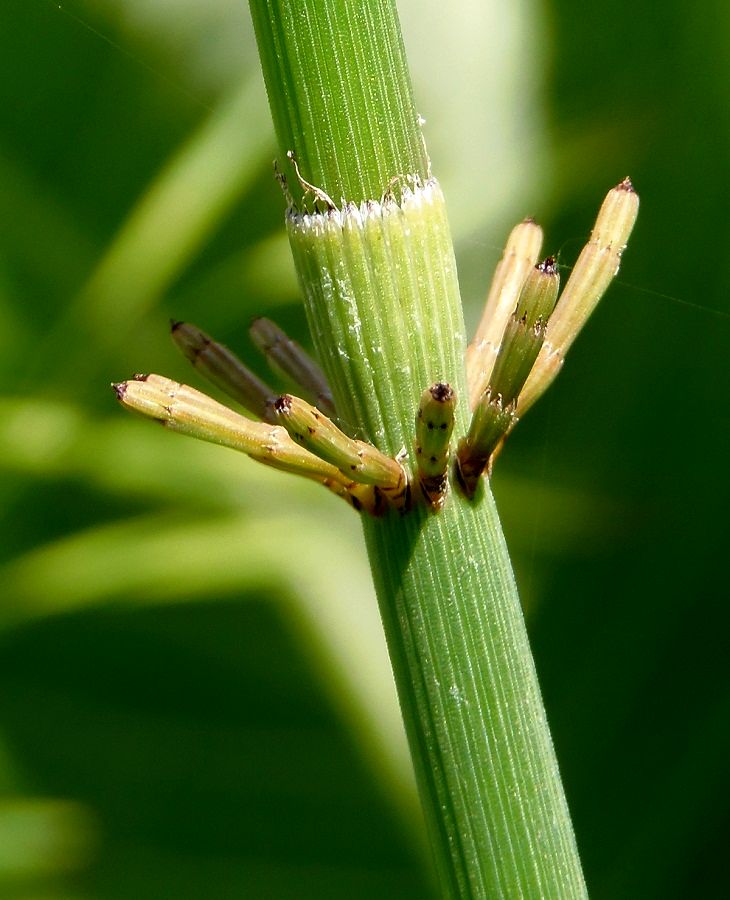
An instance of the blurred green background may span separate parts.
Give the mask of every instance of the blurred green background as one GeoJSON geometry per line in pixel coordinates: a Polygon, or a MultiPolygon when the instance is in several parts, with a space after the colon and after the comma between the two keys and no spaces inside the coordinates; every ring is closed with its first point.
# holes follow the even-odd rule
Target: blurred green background
{"type": "MultiPolygon", "coordinates": [[[[120,411],[107,384],[138,371],[155,371],[202,386],[168,342],[167,317],[190,319],[227,343],[264,375],[245,332],[251,315],[267,314],[308,343],[282,227],[282,201],[271,175],[273,140],[245,2],[236,0],[5,0],[0,6],[0,492],[0,896],[9,900],[200,898],[426,898],[430,890],[420,822],[356,516],[321,489],[263,469],[230,452],[182,440],[120,411]]],[[[529,213],[539,218],[565,267],[574,261],[605,191],[629,173],[642,197],[642,212],[618,280],[571,353],[559,381],[513,436],[494,477],[592,897],[681,898],[725,894],[730,720],[727,656],[728,356],[727,200],[730,187],[730,9],[720,2],[592,5],[572,0],[444,3],[401,0],[403,27],[433,165],[447,191],[468,321],[473,326],[508,227],[529,213]]]]}

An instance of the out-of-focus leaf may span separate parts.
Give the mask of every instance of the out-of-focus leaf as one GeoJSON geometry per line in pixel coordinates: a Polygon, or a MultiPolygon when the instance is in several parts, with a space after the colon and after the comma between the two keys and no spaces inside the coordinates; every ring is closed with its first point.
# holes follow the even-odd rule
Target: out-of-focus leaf
{"type": "Polygon", "coordinates": [[[0,803],[0,888],[23,879],[34,879],[57,875],[85,867],[90,860],[96,840],[96,828],[92,817],[78,804],[58,800],[15,798],[4,798],[0,803]]]}
{"type": "Polygon", "coordinates": [[[71,306],[69,314],[53,337],[54,344],[68,341],[73,330],[80,329],[87,343],[84,365],[125,340],[139,318],[157,302],[163,292],[187,265],[253,179],[269,152],[273,134],[257,83],[248,82],[236,91],[178,153],[138,202],[87,283],[71,306]]]}
{"type": "Polygon", "coordinates": [[[371,759],[392,789],[392,799],[399,797],[407,819],[417,814],[409,762],[375,602],[362,555],[352,551],[352,540],[345,529],[334,531],[327,522],[318,527],[305,510],[298,516],[290,511],[279,516],[229,517],[208,520],[152,517],[95,528],[33,551],[5,566],[0,575],[7,592],[2,615],[5,626],[40,616],[70,611],[104,602],[149,603],[189,601],[206,596],[236,596],[257,591],[287,600],[286,618],[306,647],[312,667],[320,673],[322,687],[357,735],[363,754],[371,759]]]}
{"type": "Polygon", "coordinates": [[[536,211],[536,195],[550,165],[550,148],[545,139],[542,72],[550,50],[541,9],[529,0],[506,4],[493,0],[470,0],[449,6],[448,13],[438,0],[398,4],[419,110],[426,120],[424,131],[435,173],[443,185],[449,202],[449,216],[457,242],[478,230],[484,242],[499,240],[494,227],[513,223],[536,211]]]}
{"type": "MultiPolygon", "coordinates": [[[[387,813],[379,791],[373,791],[367,745],[343,733],[320,689],[333,696],[339,689],[335,667],[325,666],[313,680],[308,644],[298,636],[298,616],[280,615],[276,586],[263,592],[205,599],[205,603],[131,609],[120,606],[43,620],[6,634],[0,642],[0,674],[6,691],[0,722],[14,751],[22,755],[48,791],[62,785],[95,812],[100,824],[100,841],[82,884],[94,883],[104,896],[150,896],[177,883],[178,874],[165,871],[178,860],[191,877],[181,896],[199,897],[203,872],[216,879],[216,894],[259,885],[269,876],[274,896],[289,896],[288,877],[298,871],[302,896],[366,895],[367,887],[380,884],[385,896],[427,897],[410,844],[411,816],[405,818],[406,830],[387,813]]],[[[390,784],[386,804],[391,809],[393,797],[390,784]]]]}

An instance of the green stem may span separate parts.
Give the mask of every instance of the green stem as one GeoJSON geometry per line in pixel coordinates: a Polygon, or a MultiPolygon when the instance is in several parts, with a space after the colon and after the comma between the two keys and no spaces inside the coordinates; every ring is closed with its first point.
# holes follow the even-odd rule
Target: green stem
{"type": "Polygon", "coordinates": [[[301,0],[251,0],[250,4],[276,132],[283,158],[288,150],[294,151],[305,177],[337,201],[380,197],[394,175],[418,174],[424,179],[429,166],[414,106],[395,5],[389,2],[352,0],[301,0]]]}
{"type": "MultiPolygon", "coordinates": [[[[464,330],[452,246],[440,189],[428,176],[428,166],[413,104],[394,5],[390,0],[279,0],[250,0],[282,156],[294,148],[304,177],[331,196],[351,201],[344,209],[310,213],[293,209],[288,216],[288,228],[314,342],[332,385],[341,422],[391,455],[405,448],[412,467],[414,419],[422,391],[434,381],[448,381],[460,397],[454,438],[463,438],[469,420],[464,368],[464,330]],[[398,196],[378,202],[395,176],[400,176],[398,196]]],[[[365,520],[365,531],[380,607],[443,896],[450,898],[525,897],[584,898],[585,887],[506,547],[491,494],[486,483],[472,503],[452,489],[443,511],[434,514],[419,506],[407,514],[365,520]]]]}

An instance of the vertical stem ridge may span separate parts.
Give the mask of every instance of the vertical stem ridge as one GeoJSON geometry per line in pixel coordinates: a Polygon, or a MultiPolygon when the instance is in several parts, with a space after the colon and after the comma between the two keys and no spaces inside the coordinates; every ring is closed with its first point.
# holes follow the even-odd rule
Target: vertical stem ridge
{"type": "MultiPolygon", "coordinates": [[[[471,525],[472,509],[462,500],[451,503],[445,516],[429,516],[423,521],[376,523],[365,528],[372,559],[386,562],[385,568],[373,570],[382,596],[387,583],[391,602],[382,604],[384,620],[401,626],[386,629],[398,683],[398,665],[421,672],[418,683],[407,699],[416,707],[411,719],[402,695],[409,738],[414,727],[424,731],[428,770],[438,773],[435,780],[417,769],[418,778],[440,793],[436,815],[447,813],[452,861],[450,876],[454,897],[585,897],[585,888],[552,746],[542,710],[542,701],[528,647],[520,605],[489,602],[490,596],[515,597],[511,571],[496,559],[492,541],[500,538],[487,526],[476,533],[471,525]],[[398,552],[385,553],[384,546],[401,541],[411,555],[408,567],[398,567],[398,552]],[[443,572],[442,554],[454,554],[461,561],[456,574],[443,572]],[[497,565],[486,573],[481,562],[487,552],[497,565]],[[503,666],[504,648],[510,648],[510,667],[503,666]],[[425,608],[419,601],[424,596],[438,599],[425,608]],[[475,793],[486,799],[482,806],[472,805],[475,793]],[[483,717],[475,712],[478,707],[489,713],[483,717]],[[424,718],[434,731],[422,727],[424,718]],[[471,660],[465,670],[462,659],[471,660]]],[[[492,505],[491,496],[481,502],[492,505]]]]}

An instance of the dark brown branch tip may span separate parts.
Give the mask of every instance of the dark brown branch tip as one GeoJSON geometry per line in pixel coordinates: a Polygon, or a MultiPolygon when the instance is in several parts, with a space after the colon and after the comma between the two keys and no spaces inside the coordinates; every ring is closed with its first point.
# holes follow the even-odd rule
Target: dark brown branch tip
{"type": "Polygon", "coordinates": [[[430,389],[431,396],[433,397],[434,401],[441,403],[448,402],[452,399],[454,394],[453,390],[449,384],[444,382],[436,382],[430,389]]]}
{"type": "Polygon", "coordinates": [[[290,395],[285,394],[278,397],[274,402],[274,409],[277,414],[288,415],[291,411],[292,403],[290,395]]]}
{"type": "Polygon", "coordinates": [[[121,383],[112,383],[111,386],[115,393],[118,400],[122,401],[126,392],[127,388],[126,381],[121,383]]]}
{"type": "Polygon", "coordinates": [[[536,269],[547,275],[555,275],[557,272],[557,265],[555,257],[549,255],[546,259],[536,265],[536,269]]]}
{"type": "Polygon", "coordinates": [[[180,327],[185,323],[181,320],[175,320],[171,318],[169,319],[171,333],[173,333],[180,327]]]}
{"type": "Polygon", "coordinates": [[[634,187],[630,178],[628,175],[625,179],[616,186],[616,190],[622,190],[627,192],[634,193],[635,191],[634,187]]]}

